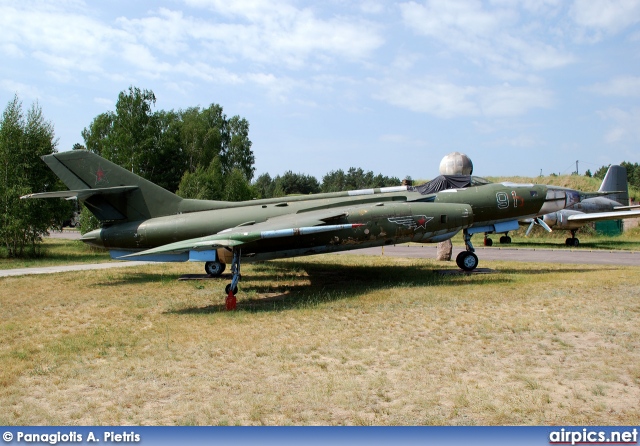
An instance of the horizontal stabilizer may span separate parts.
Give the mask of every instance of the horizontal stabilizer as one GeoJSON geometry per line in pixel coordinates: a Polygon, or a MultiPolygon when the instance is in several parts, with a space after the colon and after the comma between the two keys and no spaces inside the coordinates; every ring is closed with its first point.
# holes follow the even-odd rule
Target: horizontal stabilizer
{"type": "Polygon", "coordinates": [[[132,191],[138,189],[138,186],[117,186],[117,187],[86,189],[77,190],[57,191],[51,192],[35,193],[22,196],[21,199],[32,198],[76,198],[82,201],[94,195],[99,195],[120,194],[132,191]]]}

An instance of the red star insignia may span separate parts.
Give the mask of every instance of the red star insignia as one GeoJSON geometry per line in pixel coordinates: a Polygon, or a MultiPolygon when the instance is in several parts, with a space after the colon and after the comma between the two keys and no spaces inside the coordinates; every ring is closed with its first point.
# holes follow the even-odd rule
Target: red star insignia
{"type": "Polygon", "coordinates": [[[105,171],[100,165],[97,170],[94,175],[95,175],[96,179],[95,184],[97,185],[104,182],[108,183],[107,176],[107,171],[105,171]]]}

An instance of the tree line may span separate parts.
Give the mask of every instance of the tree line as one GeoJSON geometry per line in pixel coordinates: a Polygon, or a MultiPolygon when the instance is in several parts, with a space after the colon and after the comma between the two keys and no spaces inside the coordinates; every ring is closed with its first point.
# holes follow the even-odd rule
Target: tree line
{"type": "MultiPolygon", "coordinates": [[[[212,104],[206,108],[192,107],[182,110],[153,110],[157,100],[153,91],[131,87],[119,93],[115,110],[97,115],[81,133],[85,144],[75,143],[72,150],[89,150],[184,198],[232,201],[279,197],[295,194],[306,194],[399,185],[401,180],[357,168],[333,171],[323,177],[321,184],[315,177],[290,171],[272,178],[269,174],[260,175],[254,182],[255,162],[247,119],[237,116],[227,117],[219,104],[212,104]]],[[[36,102],[25,114],[17,94],[5,109],[0,122],[0,225],[0,241],[10,257],[36,254],[43,236],[52,228],[59,228],[72,212],[72,203],[64,200],[19,200],[20,196],[36,192],[68,189],[41,160],[41,156],[57,152],[57,142],[52,124],[44,119],[41,109],[36,102]]],[[[82,233],[98,227],[99,223],[84,206],[80,217],[82,233]]]]}

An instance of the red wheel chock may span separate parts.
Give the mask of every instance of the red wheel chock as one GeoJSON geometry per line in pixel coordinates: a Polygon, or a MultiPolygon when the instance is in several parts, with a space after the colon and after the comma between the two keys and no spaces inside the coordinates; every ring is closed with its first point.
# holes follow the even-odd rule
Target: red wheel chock
{"type": "Polygon", "coordinates": [[[231,291],[229,293],[226,299],[226,310],[228,311],[232,311],[236,309],[236,298],[231,291]]]}

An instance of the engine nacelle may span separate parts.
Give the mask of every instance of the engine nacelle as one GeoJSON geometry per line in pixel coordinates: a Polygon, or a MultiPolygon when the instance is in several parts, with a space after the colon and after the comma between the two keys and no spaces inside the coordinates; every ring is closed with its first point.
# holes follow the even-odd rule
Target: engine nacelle
{"type": "Polygon", "coordinates": [[[562,210],[555,212],[543,215],[543,220],[550,228],[555,229],[565,229],[569,230],[573,229],[577,229],[583,226],[585,223],[574,222],[568,219],[571,215],[579,215],[583,212],[568,210],[562,210]]]}

